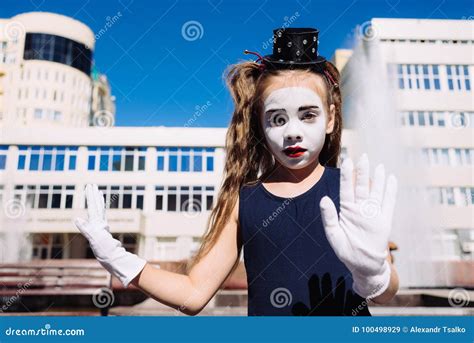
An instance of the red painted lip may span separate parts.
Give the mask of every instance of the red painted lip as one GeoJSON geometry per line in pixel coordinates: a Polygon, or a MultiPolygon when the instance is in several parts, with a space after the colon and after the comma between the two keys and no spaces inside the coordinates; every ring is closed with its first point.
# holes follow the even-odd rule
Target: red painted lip
{"type": "Polygon", "coordinates": [[[294,158],[302,156],[307,149],[305,149],[299,146],[292,146],[284,149],[283,152],[288,156],[294,158]]]}

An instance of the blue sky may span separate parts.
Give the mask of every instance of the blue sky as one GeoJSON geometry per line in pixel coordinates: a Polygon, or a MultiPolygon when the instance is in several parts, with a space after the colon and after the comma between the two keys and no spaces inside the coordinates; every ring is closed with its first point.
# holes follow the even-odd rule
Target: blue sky
{"type": "Polygon", "coordinates": [[[320,54],[330,59],[336,48],[349,47],[356,26],[376,17],[461,19],[473,16],[474,8],[471,1],[459,0],[412,1],[406,0],[350,0],[328,1],[311,0],[283,1],[234,1],[212,0],[208,1],[174,0],[170,1],[122,0],[118,1],[100,0],[1,0],[0,17],[7,18],[26,11],[48,11],[71,16],[85,23],[97,34],[116,15],[116,20],[97,40],[94,55],[96,67],[110,79],[117,106],[116,126],[182,126],[186,124],[196,127],[227,127],[232,113],[232,103],[222,78],[222,74],[228,65],[249,58],[241,53],[245,48],[265,54],[271,53],[271,47],[266,44],[274,29],[291,22],[291,27],[315,27],[320,29],[320,54]],[[199,37],[182,33],[183,25],[192,21],[199,25],[199,37]]]}

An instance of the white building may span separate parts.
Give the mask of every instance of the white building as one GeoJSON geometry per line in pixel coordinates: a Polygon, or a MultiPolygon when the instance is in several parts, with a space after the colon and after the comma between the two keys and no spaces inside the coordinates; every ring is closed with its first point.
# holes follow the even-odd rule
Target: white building
{"type": "Polygon", "coordinates": [[[80,127],[89,126],[91,95],[91,77],[92,57],[95,41],[94,34],[85,24],[68,17],[48,12],[32,12],[18,15],[8,19],[0,19],[0,126],[54,126],[80,127]]]}
{"type": "MultiPolygon", "coordinates": [[[[14,220],[14,230],[23,230],[28,237],[27,258],[76,258],[93,257],[84,238],[80,235],[71,220],[79,215],[87,219],[83,189],[87,183],[97,183],[104,192],[109,209],[107,215],[111,230],[124,244],[126,248],[150,260],[176,260],[187,258],[196,249],[205,230],[209,213],[221,180],[225,129],[145,127],[141,128],[127,127],[97,128],[66,128],[52,131],[46,127],[33,130],[21,128],[4,130],[0,148],[0,195],[3,200],[5,217],[14,220]]],[[[4,225],[3,235],[8,235],[8,226],[4,225]]]]}
{"type": "MultiPolygon", "coordinates": [[[[454,284],[464,277],[474,283],[472,272],[474,252],[474,182],[473,178],[474,148],[474,94],[472,89],[474,78],[474,22],[469,20],[379,19],[373,19],[361,27],[363,34],[362,43],[351,55],[347,50],[334,56],[341,57],[339,63],[345,65],[342,71],[342,87],[346,109],[344,115],[346,131],[343,136],[348,155],[356,155],[363,149],[382,151],[391,144],[398,143],[404,147],[404,158],[400,163],[408,168],[400,168],[401,177],[415,188],[419,185],[427,187],[432,206],[425,214],[424,221],[433,221],[431,236],[436,238],[435,247],[428,252],[428,240],[417,240],[428,236],[417,235],[417,230],[422,230],[416,222],[417,213],[411,218],[405,218],[401,232],[395,232],[401,247],[399,262],[406,256],[411,256],[405,260],[407,266],[415,266],[420,255],[429,254],[432,259],[440,262],[439,267],[444,279],[432,282],[454,284]],[[392,142],[390,132],[377,132],[376,124],[371,128],[372,122],[381,122],[378,118],[392,116],[384,120],[397,122],[398,129],[392,142]],[[377,90],[384,87],[384,70],[392,84],[393,98],[376,99],[387,95],[377,90]],[[363,148],[358,147],[364,133],[372,137],[363,148]],[[370,61],[370,53],[376,53],[382,69],[377,69],[377,63],[370,61]],[[363,89],[371,90],[361,107],[360,99],[364,97],[363,89]],[[378,102],[375,112],[363,107],[378,102]],[[468,261],[467,270],[457,267],[468,261]],[[393,113],[389,110],[391,101],[396,109],[393,113]],[[446,263],[451,263],[454,269],[445,268],[446,263]],[[358,111],[364,119],[356,119],[358,111]]],[[[403,273],[402,285],[417,285],[422,278],[423,268],[417,267],[410,273],[403,273]]],[[[380,159],[386,162],[392,158],[391,150],[380,159]]]]}
{"type": "Polygon", "coordinates": [[[86,183],[97,183],[107,196],[108,216],[112,232],[123,242],[126,248],[148,259],[177,260],[188,257],[197,247],[206,227],[207,218],[221,179],[225,129],[161,128],[105,128],[114,124],[115,108],[107,79],[95,73],[91,76],[94,34],[87,26],[71,18],[51,13],[31,12],[0,20],[0,198],[4,202],[0,223],[0,257],[34,259],[93,257],[90,249],[71,221],[76,216],[86,216],[83,190],[86,183]],[[17,243],[20,234],[27,239],[22,243],[17,243]]]}

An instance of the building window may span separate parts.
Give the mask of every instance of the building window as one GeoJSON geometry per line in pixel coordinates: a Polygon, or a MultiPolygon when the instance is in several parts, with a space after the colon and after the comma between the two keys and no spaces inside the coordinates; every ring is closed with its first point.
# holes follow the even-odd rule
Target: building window
{"type": "MultiPolygon", "coordinates": [[[[34,111],[34,119],[45,119],[53,121],[61,121],[62,119],[62,113],[63,112],[50,109],[35,108],[34,111]]],[[[46,95],[46,92],[43,94],[46,95]]]]}
{"type": "Polygon", "coordinates": [[[65,241],[64,236],[67,234],[57,233],[42,233],[38,234],[33,234],[32,245],[32,260],[45,259],[60,259],[64,258],[64,254],[63,249],[65,241]]]}
{"type": "Polygon", "coordinates": [[[126,251],[136,254],[138,249],[138,238],[136,234],[126,233],[113,233],[112,235],[113,237],[121,242],[126,251]]]}
{"type": "Polygon", "coordinates": [[[164,192],[164,186],[156,186],[155,189],[155,209],[158,210],[163,210],[165,190],[164,192]]]}
{"type": "Polygon", "coordinates": [[[433,187],[428,189],[428,193],[433,204],[462,207],[463,206],[470,206],[474,205],[474,187],[433,187]]]}
{"type": "Polygon", "coordinates": [[[157,147],[157,171],[184,172],[193,172],[214,171],[214,156],[215,148],[207,148],[175,147],[157,147]]]}
{"type": "Polygon", "coordinates": [[[454,160],[452,164],[454,166],[468,166],[472,165],[472,162],[474,158],[474,149],[463,148],[463,149],[459,148],[455,148],[454,151],[454,160]]]}
{"type": "Polygon", "coordinates": [[[7,42],[6,41],[2,41],[1,43],[0,41],[0,63],[5,63],[6,61],[6,57],[7,53],[6,50],[7,46],[7,42]]]}
{"type": "Polygon", "coordinates": [[[7,145],[0,145],[0,170],[2,170],[6,169],[6,163],[7,159],[8,147],[7,145]]]}
{"type": "Polygon", "coordinates": [[[471,91],[469,73],[469,69],[467,65],[447,65],[446,70],[449,90],[460,91],[471,91]]]}
{"type": "Polygon", "coordinates": [[[401,126],[422,127],[435,127],[458,128],[470,128],[474,127],[474,112],[446,111],[404,111],[399,113],[401,126]]]}
{"type": "Polygon", "coordinates": [[[35,108],[34,111],[34,118],[37,119],[42,119],[43,114],[43,110],[41,109],[35,108]]]}
{"type": "Polygon", "coordinates": [[[16,185],[14,191],[14,197],[26,205],[27,207],[35,209],[65,209],[72,208],[74,191],[75,186],[71,185],[16,185]]]}
{"type": "Polygon", "coordinates": [[[469,229],[463,228],[465,229],[454,229],[456,230],[449,229],[456,232],[458,240],[458,244],[457,245],[460,249],[460,254],[461,258],[470,259],[471,261],[474,257],[474,229],[472,228],[467,228],[469,229]]]}
{"type": "Polygon", "coordinates": [[[91,71],[92,59],[92,51],[83,44],[70,39],[55,35],[40,33],[26,33],[25,41],[24,56],[24,60],[43,60],[57,62],[70,66],[83,72],[89,76],[91,71]]]}
{"type": "Polygon", "coordinates": [[[93,171],[141,171],[145,170],[145,165],[146,147],[88,147],[88,170],[93,171]]]}
{"type": "Polygon", "coordinates": [[[144,203],[145,186],[135,186],[113,185],[102,185],[98,187],[103,193],[105,198],[104,199],[107,208],[114,209],[143,209],[144,203]]]}
{"type": "Polygon", "coordinates": [[[381,42],[388,43],[414,43],[418,45],[419,44],[474,44],[474,40],[450,40],[442,39],[444,40],[436,39],[428,39],[430,40],[422,39],[396,39],[390,38],[392,39],[380,39],[381,42]]]}
{"type": "Polygon", "coordinates": [[[442,165],[446,166],[450,165],[449,149],[445,148],[426,148],[422,150],[423,160],[427,165],[442,165]]]}
{"type": "Polygon", "coordinates": [[[423,64],[398,64],[396,70],[397,70],[398,88],[401,89],[411,89],[434,90],[440,90],[439,69],[439,65],[423,64]]]}
{"type": "Polygon", "coordinates": [[[437,166],[435,165],[454,166],[471,166],[474,156],[474,149],[464,148],[423,148],[422,151],[422,160],[424,165],[437,166]]]}
{"type": "Polygon", "coordinates": [[[177,237],[169,236],[166,237],[162,236],[156,238],[157,242],[155,255],[155,259],[162,261],[171,261],[176,260],[181,258],[178,254],[177,237]]]}
{"type": "Polygon", "coordinates": [[[155,186],[155,209],[159,211],[179,212],[198,213],[204,211],[208,211],[212,209],[214,197],[214,186],[155,186]]]}
{"type": "Polygon", "coordinates": [[[18,170],[41,171],[53,171],[76,170],[76,163],[78,146],[72,146],[68,147],[62,146],[19,146],[18,170]]]}

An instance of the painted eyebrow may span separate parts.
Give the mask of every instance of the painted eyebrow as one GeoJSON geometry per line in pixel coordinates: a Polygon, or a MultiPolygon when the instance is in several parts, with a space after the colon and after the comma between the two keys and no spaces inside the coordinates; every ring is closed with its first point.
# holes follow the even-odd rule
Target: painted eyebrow
{"type": "Polygon", "coordinates": [[[310,109],[319,109],[319,106],[315,105],[307,105],[309,106],[305,106],[299,107],[298,111],[304,111],[310,109]]]}
{"type": "Polygon", "coordinates": [[[284,109],[271,109],[269,111],[268,109],[265,113],[267,114],[271,114],[275,112],[281,111],[285,111],[286,113],[286,110],[284,109]]]}
{"type": "MultiPolygon", "coordinates": [[[[310,109],[319,109],[320,107],[316,105],[306,105],[308,106],[303,106],[299,107],[298,111],[304,111],[310,109]]],[[[283,109],[271,109],[266,111],[267,114],[270,114],[279,111],[285,111],[286,113],[286,109],[282,108],[283,109]]]]}

